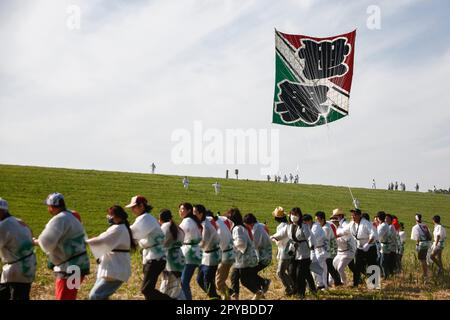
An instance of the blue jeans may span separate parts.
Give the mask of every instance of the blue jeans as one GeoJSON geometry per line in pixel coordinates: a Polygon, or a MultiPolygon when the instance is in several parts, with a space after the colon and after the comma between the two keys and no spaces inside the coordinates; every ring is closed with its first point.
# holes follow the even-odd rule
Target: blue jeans
{"type": "Polygon", "coordinates": [[[190,282],[195,271],[195,270],[198,266],[199,265],[191,264],[186,264],[184,267],[181,277],[181,283],[183,292],[185,296],[186,300],[192,300],[192,296],[190,286],[190,282]]]}
{"type": "Polygon", "coordinates": [[[197,282],[199,285],[208,296],[210,298],[219,298],[219,294],[218,296],[216,289],[215,280],[216,273],[218,266],[214,266],[200,265],[199,270],[197,277],[197,282]]]}
{"type": "Polygon", "coordinates": [[[107,280],[103,278],[97,278],[97,279],[94,285],[89,294],[89,299],[92,300],[106,300],[119,289],[120,286],[122,285],[123,281],[117,280],[107,280]]]}

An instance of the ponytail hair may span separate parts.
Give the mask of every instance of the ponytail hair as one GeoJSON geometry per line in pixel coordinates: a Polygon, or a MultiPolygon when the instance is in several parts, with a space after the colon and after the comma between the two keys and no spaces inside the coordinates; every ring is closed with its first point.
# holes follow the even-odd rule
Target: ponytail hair
{"type": "Polygon", "coordinates": [[[133,252],[136,248],[136,244],[134,241],[132,233],[128,219],[128,215],[122,207],[118,205],[114,205],[107,210],[108,214],[115,216],[116,216],[122,219],[122,222],[126,227],[128,231],[130,239],[130,248],[133,252]]]}
{"type": "Polygon", "coordinates": [[[162,222],[170,222],[169,230],[174,240],[177,240],[178,236],[179,227],[177,225],[172,219],[173,217],[171,211],[168,209],[162,209],[160,212],[160,213],[159,217],[162,222]]]}

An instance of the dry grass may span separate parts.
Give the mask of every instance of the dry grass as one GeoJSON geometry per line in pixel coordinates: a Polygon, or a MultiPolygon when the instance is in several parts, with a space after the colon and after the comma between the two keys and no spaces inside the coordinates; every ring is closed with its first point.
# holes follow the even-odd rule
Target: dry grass
{"type": "MultiPolygon", "coordinates": [[[[324,292],[320,292],[317,296],[307,295],[307,299],[364,299],[368,300],[381,299],[446,300],[450,299],[450,277],[447,272],[442,276],[437,276],[433,267],[429,270],[431,275],[427,281],[422,280],[420,267],[414,254],[410,253],[403,257],[403,272],[387,281],[382,280],[382,290],[370,290],[363,286],[356,288],[349,287],[331,288],[324,292]]],[[[132,275],[128,282],[121,287],[111,299],[140,300],[144,297],[140,292],[140,285],[142,281],[142,267],[139,255],[135,254],[132,259],[132,275]]],[[[51,270],[45,269],[45,257],[39,252],[38,257],[39,268],[37,278],[32,287],[31,299],[54,299],[53,290],[53,276],[51,270]]],[[[262,271],[261,275],[272,280],[271,286],[264,298],[272,300],[292,300],[296,299],[284,296],[284,289],[276,274],[276,264],[274,263],[266,269],[262,271]]],[[[92,274],[86,277],[79,292],[78,299],[87,299],[90,289],[94,286],[96,265],[93,259],[92,274]]],[[[206,296],[196,283],[194,274],[191,284],[193,299],[198,300],[206,300],[206,296]]],[[[241,285],[241,299],[251,299],[253,294],[241,285]]],[[[349,283],[352,278],[351,272],[347,270],[349,283]]]]}

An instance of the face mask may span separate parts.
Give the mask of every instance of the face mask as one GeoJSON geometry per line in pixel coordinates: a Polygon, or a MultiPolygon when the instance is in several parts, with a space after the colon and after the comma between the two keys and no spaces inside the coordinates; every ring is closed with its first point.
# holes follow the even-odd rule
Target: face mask
{"type": "Polygon", "coordinates": [[[107,222],[109,225],[113,225],[114,223],[113,217],[108,215],[107,218],[107,222]]]}
{"type": "Polygon", "coordinates": [[[294,215],[291,215],[290,218],[293,223],[297,223],[299,221],[299,217],[294,215]]]}

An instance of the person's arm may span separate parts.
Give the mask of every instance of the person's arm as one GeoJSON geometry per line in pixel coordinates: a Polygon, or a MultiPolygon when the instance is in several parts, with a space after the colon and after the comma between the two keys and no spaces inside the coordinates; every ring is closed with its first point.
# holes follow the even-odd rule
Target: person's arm
{"type": "Polygon", "coordinates": [[[273,235],[271,237],[272,240],[278,241],[282,240],[287,237],[287,225],[285,226],[279,230],[273,235]]]}
{"type": "Polygon", "coordinates": [[[371,244],[376,243],[374,242],[378,240],[378,233],[374,226],[373,227],[372,223],[368,222],[367,227],[369,230],[369,239],[368,243],[371,244]]]}
{"type": "Polygon", "coordinates": [[[48,223],[38,238],[37,243],[46,254],[48,254],[51,252],[57,247],[58,243],[62,236],[65,230],[64,223],[62,219],[53,219],[48,223]]]}
{"type": "Polygon", "coordinates": [[[93,254],[95,258],[99,258],[105,254],[110,252],[118,246],[120,242],[120,237],[118,233],[119,231],[119,225],[114,225],[104,232],[98,236],[90,239],[86,240],[86,242],[90,247],[93,254]]]}

